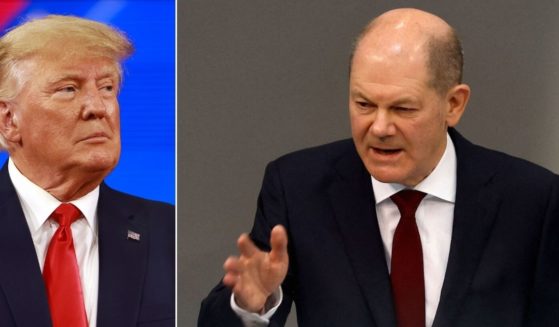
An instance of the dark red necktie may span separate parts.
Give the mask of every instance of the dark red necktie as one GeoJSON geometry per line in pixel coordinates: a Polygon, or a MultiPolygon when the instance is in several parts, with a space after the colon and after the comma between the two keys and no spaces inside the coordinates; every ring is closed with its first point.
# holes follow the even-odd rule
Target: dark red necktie
{"type": "Polygon", "coordinates": [[[399,192],[391,197],[392,201],[398,206],[401,216],[393,238],[391,265],[391,282],[398,327],[425,327],[425,294],[423,260],[421,241],[415,218],[415,213],[418,206],[425,194],[421,192],[412,190],[404,190],[399,192]]]}
{"type": "Polygon", "coordinates": [[[63,203],[51,214],[50,218],[58,222],[59,226],[52,238],[49,244],[48,250],[43,270],[43,276],[46,286],[53,327],[88,327],[87,319],[85,311],[79,272],[79,267],[77,263],[73,241],[71,228],[71,224],[81,216],[81,212],[74,205],[67,203],[63,203]]]}

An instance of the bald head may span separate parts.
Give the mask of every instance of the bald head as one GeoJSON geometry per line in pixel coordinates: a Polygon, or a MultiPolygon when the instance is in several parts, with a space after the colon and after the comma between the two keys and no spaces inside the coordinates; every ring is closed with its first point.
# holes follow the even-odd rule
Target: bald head
{"type": "Polygon", "coordinates": [[[377,17],[368,24],[356,39],[350,61],[351,68],[356,57],[365,57],[371,59],[413,62],[422,62],[427,70],[429,85],[440,94],[444,94],[453,86],[461,83],[463,61],[462,48],[453,28],[438,16],[416,9],[404,8],[389,11],[377,17]]]}

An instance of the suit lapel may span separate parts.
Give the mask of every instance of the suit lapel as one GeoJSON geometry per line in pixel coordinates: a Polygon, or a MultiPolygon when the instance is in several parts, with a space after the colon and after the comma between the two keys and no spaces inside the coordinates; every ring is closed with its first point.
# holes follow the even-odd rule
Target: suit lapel
{"type": "Polygon", "coordinates": [[[473,280],[496,216],[500,202],[495,193],[491,192],[490,183],[496,171],[485,164],[488,159],[473,145],[464,139],[454,130],[449,131],[455,145],[458,165],[457,170],[457,188],[452,237],[448,263],[438,308],[433,326],[438,327],[454,325],[462,303],[473,280]]]}
{"type": "MultiPolygon", "coordinates": [[[[454,325],[462,303],[473,280],[498,211],[500,200],[492,190],[491,183],[496,169],[487,164],[488,160],[480,150],[460,136],[454,129],[449,130],[456,149],[458,166],[457,173],[457,189],[451,245],[446,273],[439,304],[433,327],[454,325]]],[[[370,177],[356,154],[342,156],[336,167],[336,176],[328,191],[334,211],[355,276],[362,290],[367,303],[378,326],[396,326],[388,269],[386,265],[384,250],[378,226],[370,177]]]]}
{"type": "Polygon", "coordinates": [[[347,253],[363,295],[377,326],[384,327],[396,325],[389,277],[384,250],[376,217],[375,203],[370,176],[361,162],[355,151],[351,153],[341,157],[336,166],[336,175],[328,190],[334,212],[344,243],[347,253]]]}
{"type": "Polygon", "coordinates": [[[51,326],[50,316],[44,283],[30,232],[16,192],[9,177],[6,163],[0,174],[0,225],[4,227],[0,229],[0,287],[6,298],[17,326],[51,326]]]}
{"type": "Polygon", "coordinates": [[[143,283],[146,270],[149,237],[145,223],[141,219],[141,215],[135,214],[135,208],[118,193],[110,189],[102,183],[101,187],[98,207],[99,233],[99,290],[97,324],[101,326],[109,325],[128,326],[135,326],[138,318],[143,283]]]}

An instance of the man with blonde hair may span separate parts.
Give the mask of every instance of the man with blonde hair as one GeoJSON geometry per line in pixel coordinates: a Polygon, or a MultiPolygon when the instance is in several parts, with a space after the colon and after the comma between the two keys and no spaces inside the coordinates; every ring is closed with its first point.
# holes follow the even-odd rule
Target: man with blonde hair
{"type": "Polygon", "coordinates": [[[417,9],[403,8],[386,12],[372,21],[358,38],[352,55],[348,95],[352,138],[286,155],[268,164],[264,179],[252,233],[238,238],[239,256],[229,257],[224,264],[225,274],[221,282],[202,303],[198,326],[283,326],[294,301],[299,326],[455,327],[494,326],[558,326],[559,322],[556,313],[559,306],[558,185],[557,175],[532,163],[471,144],[455,130],[469,99],[470,87],[462,82],[462,49],[454,31],[442,18],[417,9]]]}
{"type": "Polygon", "coordinates": [[[171,205],[139,198],[110,189],[103,181],[116,165],[120,154],[120,129],[118,96],[122,79],[121,62],[132,54],[133,46],[121,32],[104,24],[76,17],[52,15],[27,22],[11,30],[0,38],[0,144],[9,154],[9,161],[0,172],[0,266],[0,326],[69,326],[73,327],[118,326],[174,326],[174,209],[171,205]]]}

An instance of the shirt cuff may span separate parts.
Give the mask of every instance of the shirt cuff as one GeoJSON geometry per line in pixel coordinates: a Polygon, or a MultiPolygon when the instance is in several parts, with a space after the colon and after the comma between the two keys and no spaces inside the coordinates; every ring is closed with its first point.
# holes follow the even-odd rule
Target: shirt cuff
{"type": "Polygon", "coordinates": [[[265,303],[264,312],[261,314],[250,312],[239,307],[236,302],[234,298],[234,294],[231,295],[230,304],[232,309],[242,321],[245,327],[264,327],[268,326],[270,319],[279,307],[283,299],[283,293],[280,285],[280,287],[272,293],[265,303]]]}

